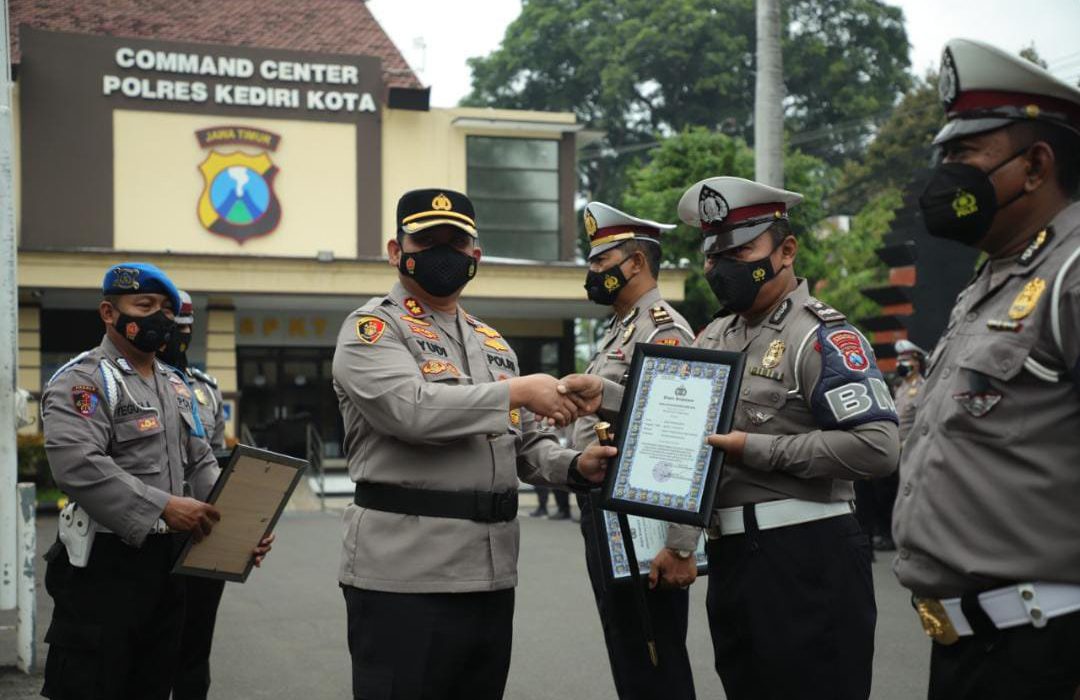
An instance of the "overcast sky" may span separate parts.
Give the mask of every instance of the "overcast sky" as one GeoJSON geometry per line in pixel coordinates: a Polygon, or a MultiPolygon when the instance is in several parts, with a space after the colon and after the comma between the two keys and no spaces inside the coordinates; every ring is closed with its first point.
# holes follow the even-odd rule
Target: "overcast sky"
{"type": "MultiPolygon", "coordinates": [[[[1075,85],[1080,76],[1080,0],[891,0],[905,10],[912,68],[920,74],[937,64],[943,43],[951,37],[959,36],[984,40],[1014,52],[1033,43],[1053,73],[1075,85]]],[[[425,84],[432,87],[432,106],[454,106],[470,89],[469,70],[465,62],[468,57],[484,55],[498,47],[507,25],[520,13],[520,0],[368,0],[369,7],[425,84]]]]}

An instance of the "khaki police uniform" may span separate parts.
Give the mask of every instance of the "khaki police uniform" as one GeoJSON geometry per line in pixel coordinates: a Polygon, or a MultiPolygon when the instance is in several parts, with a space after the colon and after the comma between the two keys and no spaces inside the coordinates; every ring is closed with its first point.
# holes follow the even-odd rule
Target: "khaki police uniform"
{"type": "MultiPolygon", "coordinates": [[[[761,319],[751,323],[737,314],[716,319],[700,333],[693,347],[746,353],[747,360],[732,429],[748,433],[741,461],[726,460],[708,535],[709,575],[708,610],[717,668],[729,698],[791,697],[828,699],[869,697],[876,612],[870,568],[870,546],[852,514],[852,480],[884,475],[895,469],[899,450],[894,405],[866,339],[837,311],[810,296],[805,279],[761,319]]],[[[721,177],[696,183],[680,200],[680,216],[687,224],[702,227],[707,255],[746,244],[769,230],[802,196],[737,178],[721,177]]],[[[616,410],[622,389],[605,380],[602,410],[616,410]]]]}
{"type": "MultiPolygon", "coordinates": [[[[646,601],[653,626],[653,640],[662,663],[656,668],[650,663],[633,589],[630,583],[608,583],[601,548],[610,547],[606,519],[597,517],[593,504],[598,502],[599,492],[578,495],[587,567],[600,616],[617,695],[622,700],[666,697],[675,700],[695,697],[693,677],[686,646],[689,600],[688,591],[657,588],[646,592],[646,601]]],[[[623,317],[612,317],[585,372],[622,385],[626,380],[635,347],[638,343],[656,343],[674,346],[687,346],[693,342],[693,334],[684,318],[662,298],[656,287],[643,294],[623,317]]],[[[633,238],[659,245],[663,232],[675,227],[632,217],[603,203],[590,202],[584,212],[586,230],[590,238],[592,258],[633,238]]],[[[667,546],[677,551],[695,551],[702,533],[699,527],[671,524],[668,528],[667,546]]],[[[583,416],[574,423],[572,437],[574,446],[581,450],[596,440],[594,427],[599,420],[596,416],[583,416]]]]}
{"type": "Polygon", "coordinates": [[[194,367],[187,367],[186,372],[188,380],[192,387],[195,404],[206,432],[207,438],[214,451],[218,452],[226,450],[225,435],[225,423],[223,398],[216,379],[212,376],[194,367]]]}
{"type": "Polygon", "coordinates": [[[894,394],[894,401],[899,421],[899,434],[901,442],[907,439],[914,424],[917,398],[926,381],[921,372],[912,378],[903,380],[897,388],[894,394]]]}
{"type": "MultiPolygon", "coordinates": [[[[899,550],[893,568],[901,583],[912,590],[914,606],[933,641],[928,695],[931,700],[1073,699],[1080,686],[1080,505],[1080,204],[1073,202],[1059,211],[1045,211],[1044,228],[1033,231],[1027,245],[1011,258],[993,257],[983,264],[957,299],[946,328],[929,359],[925,384],[917,398],[914,424],[904,446],[893,532],[899,550]]],[[[1056,134],[1052,147],[1059,162],[1075,158],[1080,129],[1080,90],[1023,58],[976,40],[952,39],[943,50],[939,90],[949,120],[933,140],[939,145],[1021,123],[1037,125],[1036,140],[1056,134]]],[[[959,188],[951,204],[958,221],[982,200],[959,188]]],[[[1057,177],[1041,187],[1070,186],[1057,177]]]]}
{"type": "Polygon", "coordinates": [[[192,390],[181,373],[155,361],[153,376],[145,379],[135,371],[107,336],[100,346],[74,359],[58,371],[43,391],[42,412],[46,451],[56,484],[91,517],[97,530],[87,567],[73,567],[59,542],[47,554],[46,588],[56,604],[46,640],[50,644],[43,694],[51,698],[113,697],[167,698],[179,642],[183,608],[183,585],[169,574],[180,544],[179,535],[153,534],[169,497],[189,494],[205,500],[220,473],[193,406],[192,390]]]}

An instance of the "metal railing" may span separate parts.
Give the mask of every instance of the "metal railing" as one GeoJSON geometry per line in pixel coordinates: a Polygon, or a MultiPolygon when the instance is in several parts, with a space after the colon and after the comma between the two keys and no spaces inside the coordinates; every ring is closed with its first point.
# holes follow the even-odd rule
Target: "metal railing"
{"type": "Polygon", "coordinates": [[[321,511],[325,512],[326,508],[325,499],[325,473],[323,467],[324,444],[323,439],[314,424],[309,423],[306,428],[306,456],[312,470],[317,479],[321,511]]]}

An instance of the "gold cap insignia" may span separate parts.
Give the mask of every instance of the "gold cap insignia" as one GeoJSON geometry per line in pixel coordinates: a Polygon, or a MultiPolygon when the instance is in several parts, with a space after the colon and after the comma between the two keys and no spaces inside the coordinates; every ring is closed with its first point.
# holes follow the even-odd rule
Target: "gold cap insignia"
{"type": "Polygon", "coordinates": [[[431,206],[435,210],[444,211],[448,211],[452,210],[452,202],[445,194],[441,193],[432,200],[431,206]]]}
{"type": "Polygon", "coordinates": [[[1015,320],[1020,320],[1030,315],[1035,308],[1040,297],[1045,290],[1046,286],[1046,281],[1041,278],[1035,277],[1027,283],[1013,301],[1008,313],[1010,319],[1015,320]]]}
{"type": "Polygon", "coordinates": [[[585,230],[588,236],[593,236],[599,228],[596,220],[592,213],[587,208],[584,215],[585,230]]]}

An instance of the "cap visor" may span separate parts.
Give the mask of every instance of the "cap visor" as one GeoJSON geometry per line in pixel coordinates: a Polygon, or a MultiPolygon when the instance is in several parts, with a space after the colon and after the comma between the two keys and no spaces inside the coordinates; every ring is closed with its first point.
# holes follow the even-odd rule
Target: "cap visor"
{"type": "Polygon", "coordinates": [[[745,244],[751,242],[771,227],[776,220],[769,220],[743,227],[734,228],[714,235],[707,235],[703,242],[703,253],[708,254],[720,253],[745,244]]]}
{"type": "Polygon", "coordinates": [[[998,129],[1008,125],[1016,120],[994,117],[977,119],[955,119],[948,122],[933,139],[933,145],[938,145],[957,138],[969,136],[998,129]]]}
{"type": "Polygon", "coordinates": [[[413,234],[436,226],[447,225],[453,226],[466,232],[475,238],[478,235],[476,229],[464,222],[452,219],[444,218],[438,219],[429,219],[404,225],[401,229],[407,234],[413,234]]]}

